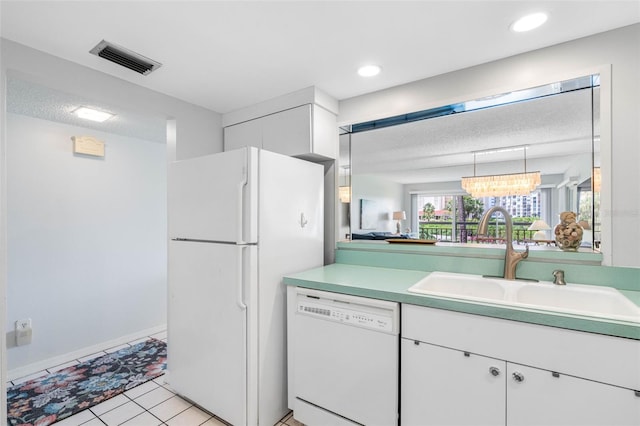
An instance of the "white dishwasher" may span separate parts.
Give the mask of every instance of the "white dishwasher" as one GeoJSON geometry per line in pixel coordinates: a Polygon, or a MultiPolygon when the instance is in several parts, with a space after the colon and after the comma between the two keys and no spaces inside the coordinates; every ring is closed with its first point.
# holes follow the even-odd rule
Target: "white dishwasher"
{"type": "Polygon", "coordinates": [[[295,287],[288,287],[288,342],[289,406],[294,412],[294,418],[308,426],[366,425],[377,426],[398,425],[399,316],[398,303],[295,287]]]}

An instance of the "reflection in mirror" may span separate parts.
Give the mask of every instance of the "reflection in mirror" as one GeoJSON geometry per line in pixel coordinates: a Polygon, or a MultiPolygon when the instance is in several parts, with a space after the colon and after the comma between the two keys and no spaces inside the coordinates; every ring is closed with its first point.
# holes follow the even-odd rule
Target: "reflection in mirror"
{"type": "Polygon", "coordinates": [[[339,199],[337,205],[338,213],[338,234],[341,238],[350,239],[351,235],[351,224],[350,205],[352,196],[351,191],[351,181],[350,138],[351,136],[347,129],[340,128],[339,145],[338,190],[339,199]]]}
{"type": "Polygon", "coordinates": [[[341,234],[356,239],[416,238],[453,242],[502,242],[507,238],[501,216],[489,227],[489,237],[477,238],[477,223],[483,212],[496,205],[504,206],[514,218],[514,233],[510,237],[516,243],[554,247],[554,229],[562,211],[575,211],[584,230],[581,250],[598,249],[600,239],[599,208],[599,76],[594,75],[390,118],[351,125],[350,132],[341,135],[340,178],[351,184],[349,208],[343,201],[340,212],[341,220],[350,224],[350,229],[341,229],[341,234]],[[540,172],[540,183],[523,195],[514,195],[513,191],[499,195],[476,194],[472,196],[461,188],[462,177],[500,176],[521,174],[525,172],[540,172]],[[401,233],[397,233],[398,220],[393,220],[394,212],[406,212],[406,220],[400,220],[401,233]]]}

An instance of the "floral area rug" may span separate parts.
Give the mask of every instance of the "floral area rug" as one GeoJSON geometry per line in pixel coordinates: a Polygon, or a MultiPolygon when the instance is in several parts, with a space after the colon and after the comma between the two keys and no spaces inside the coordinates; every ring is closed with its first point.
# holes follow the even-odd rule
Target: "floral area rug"
{"type": "Polygon", "coordinates": [[[166,367],[166,344],[161,340],[151,339],[120,350],[61,370],[8,388],[7,392],[8,426],[45,426],[56,422],[113,397],[163,374],[166,367]]]}

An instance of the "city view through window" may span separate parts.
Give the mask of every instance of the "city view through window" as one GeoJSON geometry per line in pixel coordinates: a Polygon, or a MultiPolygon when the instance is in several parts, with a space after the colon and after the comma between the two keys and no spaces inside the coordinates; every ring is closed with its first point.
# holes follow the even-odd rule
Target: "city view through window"
{"type": "Polygon", "coordinates": [[[580,247],[599,249],[601,238],[600,208],[601,172],[600,160],[599,75],[588,75],[583,77],[510,92],[475,100],[355,124],[341,137],[342,190],[349,190],[340,213],[341,233],[351,239],[418,239],[457,243],[506,243],[555,246],[555,228],[564,212],[573,212],[583,232],[580,247]],[[479,236],[477,231],[480,220],[489,209],[499,206],[509,213],[513,226],[511,235],[506,235],[506,220],[499,211],[489,219],[487,231],[479,236]],[[514,189],[509,179],[483,179],[516,175],[538,175],[514,189]],[[531,191],[528,195],[502,195],[522,192],[531,191]]]}
{"type": "MultiPolygon", "coordinates": [[[[527,230],[535,220],[543,218],[542,190],[537,190],[528,195],[476,198],[466,195],[443,195],[437,196],[417,195],[417,215],[419,227],[419,237],[425,239],[434,239],[442,241],[463,242],[475,241],[478,237],[477,232],[477,226],[480,219],[486,210],[497,205],[506,209],[512,217],[514,226],[512,241],[525,241],[530,239],[533,231],[527,230]]],[[[496,215],[489,229],[487,238],[497,241],[505,241],[504,217],[496,215]]],[[[548,231],[548,239],[552,239],[551,231],[548,231]]]]}

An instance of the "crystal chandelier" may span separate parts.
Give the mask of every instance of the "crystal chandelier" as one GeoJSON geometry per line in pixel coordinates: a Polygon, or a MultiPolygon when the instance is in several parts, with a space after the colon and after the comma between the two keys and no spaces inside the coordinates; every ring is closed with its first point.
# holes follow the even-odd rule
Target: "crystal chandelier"
{"type": "Polygon", "coordinates": [[[504,196],[515,195],[529,195],[535,188],[541,184],[541,179],[540,172],[526,172],[526,147],[524,147],[524,173],[479,176],[476,176],[476,152],[473,153],[474,157],[474,177],[462,177],[462,188],[468,193],[475,198],[504,196]]]}

